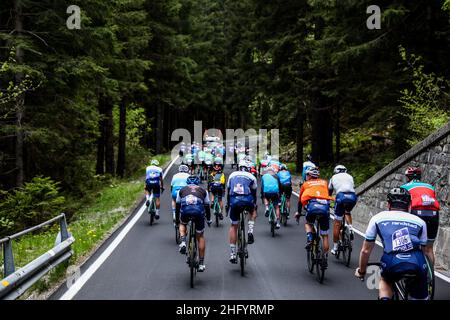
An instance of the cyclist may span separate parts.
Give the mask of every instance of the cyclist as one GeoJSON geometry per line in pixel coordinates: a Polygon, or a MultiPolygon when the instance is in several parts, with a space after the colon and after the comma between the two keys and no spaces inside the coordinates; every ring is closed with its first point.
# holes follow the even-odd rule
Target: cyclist
{"type": "Polygon", "coordinates": [[[328,184],[326,180],[320,178],[320,170],[316,167],[309,167],[306,172],[306,182],[302,184],[299,195],[298,211],[295,215],[296,219],[298,219],[304,206],[306,210],[305,220],[306,218],[305,229],[307,237],[306,249],[309,249],[313,241],[314,223],[316,219],[319,219],[320,234],[323,240],[323,248],[324,252],[323,267],[327,267],[327,257],[329,249],[328,231],[329,229],[329,209],[331,197],[329,196],[328,189],[328,184]]]}
{"type": "Polygon", "coordinates": [[[428,295],[427,284],[427,265],[425,259],[427,239],[427,232],[426,223],[418,217],[409,213],[411,201],[411,197],[408,191],[402,188],[394,188],[389,191],[387,198],[389,211],[384,211],[377,214],[370,219],[367,229],[364,242],[360,253],[359,266],[354,273],[356,277],[363,279],[366,273],[367,265],[370,255],[374,247],[377,234],[383,243],[384,252],[381,258],[381,278],[379,284],[379,300],[388,300],[392,299],[393,295],[392,285],[406,274],[416,274],[409,288],[409,295],[414,299],[427,299],[428,295]]]}
{"type": "Polygon", "coordinates": [[[205,145],[203,148],[204,149],[200,149],[197,154],[198,163],[199,171],[201,171],[202,174],[201,175],[203,178],[205,171],[205,165],[206,149],[207,149],[205,145]]]}
{"type": "Polygon", "coordinates": [[[182,222],[179,225],[180,236],[181,242],[179,246],[179,251],[182,255],[186,253],[186,226],[192,216],[194,219],[196,231],[196,237],[198,242],[199,256],[199,262],[198,271],[202,272],[206,269],[204,259],[206,247],[204,236],[205,220],[205,211],[208,225],[212,223],[211,218],[211,214],[209,206],[209,196],[207,191],[199,186],[200,180],[198,176],[189,176],[187,179],[187,186],[184,187],[178,192],[176,202],[176,223],[182,222]]]}
{"type": "MultiPolygon", "coordinates": [[[[286,198],[286,204],[288,211],[289,212],[290,212],[290,200],[292,193],[292,186],[291,175],[286,165],[282,164],[280,167],[280,171],[277,174],[280,181],[280,185],[281,189],[280,190],[280,194],[285,194],[286,198]]],[[[287,218],[289,219],[289,214],[288,214],[287,218]]]]}
{"type": "Polygon", "coordinates": [[[160,197],[161,191],[164,191],[163,182],[163,172],[159,165],[159,160],[154,159],[146,169],[145,191],[146,195],[146,206],[148,207],[150,204],[150,194],[151,192],[156,199],[156,210],[155,219],[158,220],[159,218],[160,201],[160,197]]]}
{"type": "Polygon", "coordinates": [[[183,158],[186,148],[185,142],[182,142],[180,146],[179,155],[182,159],[183,158]]]}
{"type": "Polygon", "coordinates": [[[281,164],[277,156],[272,156],[271,160],[269,161],[268,166],[272,168],[275,173],[277,174],[280,169],[281,164]]]}
{"type": "Polygon", "coordinates": [[[185,164],[189,167],[191,175],[192,174],[194,174],[195,170],[195,161],[194,157],[192,153],[188,152],[185,156],[183,162],[185,164]]]}
{"type": "Polygon", "coordinates": [[[276,229],[280,229],[280,211],[279,207],[280,193],[281,186],[280,185],[280,181],[276,173],[272,167],[267,167],[264,174],[261,178],[261,198],[265,206],[265,216],[269,218],[269,200],[271,200],[273,204],[276,214],[276,229]]]}
{"type": "Polygon", "coordinates": [[[337,165],[334,169],[334,176],[330,179],[328,187],[330,196],[332,195],[334,190],[336,192],[335,211],[335,216],[333,234],[333,248],[330,252],[334,255],[336,255],[338,247],[339,236],[342,220],[345,214],[346,222],[350,232],[350,240],[353,240],[354,234],[353,236],[351,211],[354,207],[356,205],[357,199],[354,188],[354,181],[352,176],[347,173],[347,168],[342,165],[337,165]]]}
{"type": "Polygon", "coordinates": [[[266,151],[264,154],[263,159],[260,161],[258,169],[258,173],[261,174],[261,169],[262,167],[264,171],[266,167],[267,167],[271,159],[271,155],[266,151]]]}
{"type": "Polygon", "coordinates": [[[208,177],[208,189],[210,193],[211,197],[211,206],[213,209],[214,201],[214,196],[217,195],[219,200],[221,211],[219,214],[219,219],[223,221],[223,216],[222,212],[223,206],[223,197],[225,193],[225,186],[226,182],[224,173],[223,172],[223,161],[219,158],[221,160],[216,159],[213,166],[213,170],[208,177]]]}
{"type": "Polygon", "coordinates": [[[424,220],[427,226],[427,230],[428,242],[426,248],[429,256],[432,257],[431,261],[434,266],[434,261],[433,245],[436,238],[439,226],[439,214],[440,206],[435,194],[435,188],[431,185],[420,181],[422,174],[422,170],[417,167],[408,167],[405,172],[408,182],[400,187],[408,190],[412,198],[411,209],[411,213],[419,217],[424,220]]]}
{"type": "Polygon", "coordinates": [[[231,253],[229,261],[232,263],[237,263],[236,252],[237,230],[242,210],[246,210],[249,212],[248,231],[248,243],[250,244],[254,243],[254,237],[253,233],[256,216],[256,203],[257,181],[255,177],[250,172],[250,165],[245,161],[241,161],[238,166],[239,171],[233,172],[229,177],[227,184],[227,205],[226,209],[229,214],[231,224],[229,232],[229,240],[231,253]]]}
{"type": "Polygon", "coordinates": [[[303,181],[306,181],[306,170],[311,167],[316,167],[316,166],[312,161],[312,156],[308,154],[306,158],[307,158],[307,161],[304,162],[303,165],[302,177],[303,181]]]}
{"type": "Polygon", "coordinates": [[[205,162],[205,167],[204,169],[206,174],[207,171],[208,175],[212,170],[212,168],[214,161],[214,157],[210,150],[209,149],[206,153],[205,151],[205,159],[204,164],[205,162]]]}
{"type": "Polygon", "coordinates": [[[190,169],[187,165],[181,164],[178,169],[178,173],[173,176],[171,183],[172,206],[173,219],[174,223],[176,219],[175,215],[176,207],[176,200],[178,191],[187,185],[187,178],[188,178],[190,174],[189,173],[190,169]]]}

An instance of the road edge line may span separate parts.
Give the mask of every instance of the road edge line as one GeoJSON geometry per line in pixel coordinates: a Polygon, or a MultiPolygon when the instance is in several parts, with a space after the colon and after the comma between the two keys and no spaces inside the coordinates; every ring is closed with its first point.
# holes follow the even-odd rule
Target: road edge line
{"type": "MultiPolygon", "coordinates": [[[[58,300],[71,300],[81,289],[92,276],[106,260],[117,247],[140,218],[145,210],[145,204],[143,204],[132,220],[131,220],[124,226],[122,230],[113,241],[102,253],[76,281],[58,300]]],[[[172,160],[168,166],[163,174],[163,180],[166,176],[175,162],[178,160],[179,156],[172,160]]]]}

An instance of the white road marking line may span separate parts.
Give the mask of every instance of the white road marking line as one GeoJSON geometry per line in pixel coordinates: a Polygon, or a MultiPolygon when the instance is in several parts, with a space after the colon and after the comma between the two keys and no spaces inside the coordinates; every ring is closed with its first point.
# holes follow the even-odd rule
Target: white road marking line
{"type": "MultiPolygon", "coordinates": [[[[106,260],[121,242],[127,234],[135,224],[141,217],[145,210],[145,203],[142,206],[130,222],[124,227],[120,233],[107,248],[85,272],[81,276],[58,300],[71,300],[79,291],[106,260]]],[[[167,174],[170,170],[172,166],[178,158],[178,155],[168,166],[163,174],[163,180],[167,174]]]]}
{"type": "MultiPolygon", "coordinates": [[[[445,281],[449,283],[450,283],[450,278],[442,274],[437,271],[435,271],[435,275],[445,281]]],[[[366,235],[362,232],[353,227],[354,232],[356,233],[364,238],[365,236],[366,235]]],[[[376,240],[376,244],[381,247],[382,247],[382,243],[380,241],[376,240]]],[[[299,195],[299,194],[293,191],[292,194],[294,194],[298,199],[299,195]]],[[[331,215],[331,217],[334,221],[334,215],[331,215]]]]}

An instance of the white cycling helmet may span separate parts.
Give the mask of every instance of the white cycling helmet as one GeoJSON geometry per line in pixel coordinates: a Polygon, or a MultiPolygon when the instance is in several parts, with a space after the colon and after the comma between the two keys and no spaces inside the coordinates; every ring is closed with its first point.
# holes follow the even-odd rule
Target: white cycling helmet
{"type": "Polygon", "coordinates": [[[188,173],[189,171],[189,167],[183,164],[179,166],[178,170],[180,173],[185,172],[183,173],[188,173]]]}
{"type": "Polygon", "coordinates": [[[251,168],[251,166],[249,162],[244,159],[241,159],[239,162],[238,166],[240,171],[245,171],[250,172],[251,168]]]}
{"type": "Polygon", "coordinates": [[[154,158],[151,162],[151,165],[158,166],[159,165],[159,161],[155,159],[154,158]]]}
{"type": "Polygon", "coordinates": [[[316,167],[309,167],[306,171],[305,173],[306,175],[311,177],[314,178],[319,178],[320,174],[320,172],[318,168],[316,167]]]}
{"type": "Polygon", "coordinates": [[[341,165],[337,165],[334,169],[334,174],[343,173],[347,172],[347,168],[345,166],[341,165]]]}

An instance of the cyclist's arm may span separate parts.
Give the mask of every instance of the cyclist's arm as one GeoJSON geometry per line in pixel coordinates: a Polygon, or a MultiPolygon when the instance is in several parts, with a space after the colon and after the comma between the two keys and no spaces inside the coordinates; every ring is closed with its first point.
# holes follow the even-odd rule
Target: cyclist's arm
{"type": "Polygon", "coordinates": [[[365,274],[370,255],[375,245],[375,241],[369,241],[365,240],[364,242],[360,253],[359,264],[360,274],[365,274]]]}

